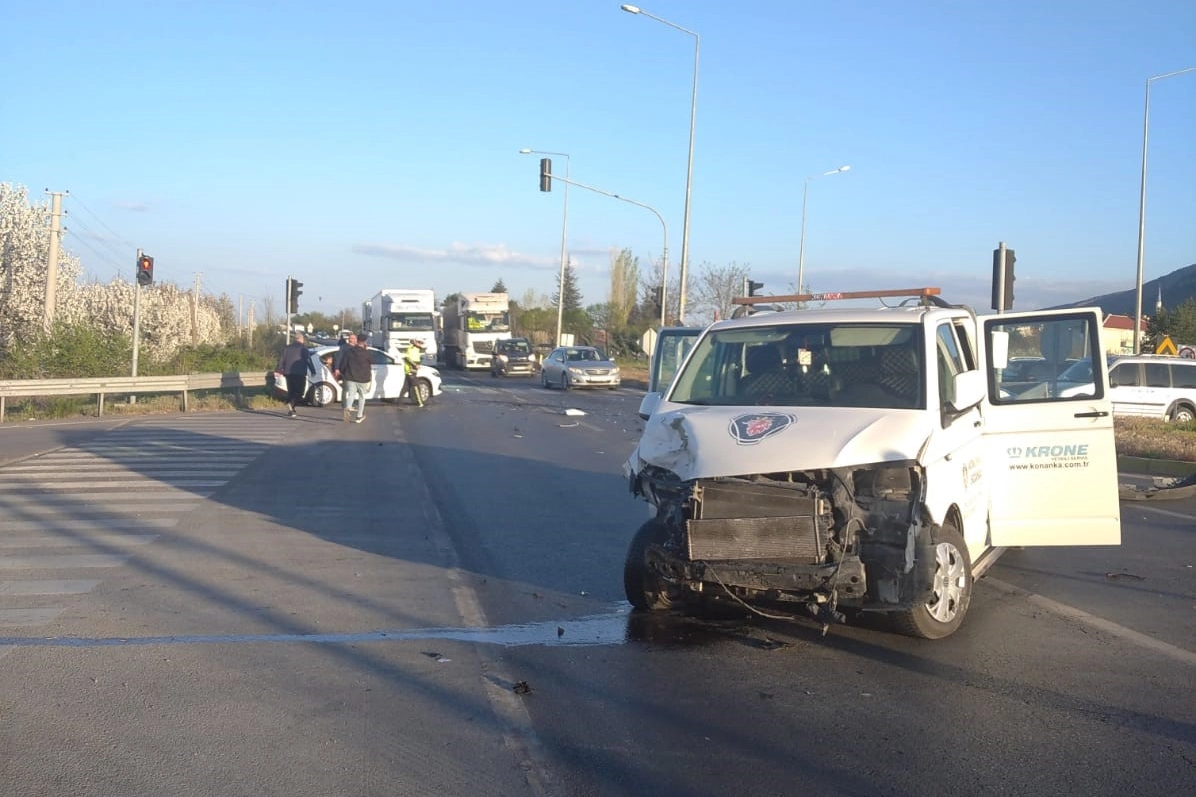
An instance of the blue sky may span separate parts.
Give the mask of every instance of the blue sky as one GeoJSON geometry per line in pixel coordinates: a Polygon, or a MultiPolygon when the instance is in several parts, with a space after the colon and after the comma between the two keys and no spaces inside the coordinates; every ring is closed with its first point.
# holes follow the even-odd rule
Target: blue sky
{"type": "MultiPolygon", "coordinates": [[[[572,179],[653,206],[666,220],[671,268],[680,263],[695,38],[654,20],[622,12],[616,0],[285,3],[68,2],[47,10],[35,4],[8,4],[4,24],[10,76],[0,96],[0,181],[70,192],[65,244],[97,279],[132,278],[135,248],[154,255],[157,278],[189,287],[200,272],[205,290],[279,306],[288,274],[305,283],[301,309],[353,308],[381,288],[432,287],[439,294],[488,289],[500,276],[513,294],[553,291],[559,264],[563,193],[538,191],[538,156],[517,154],[520,147],[569,153],[572,179]]],[[[1135,281],[1145,79],[1196,65],[1196,4],[1188,0],[1058,0],[855,2],[643,0],[642,9],[701,35],[689,256],[691,275],[705,263],[747,265],[766,293],[791,291],[796,279],[804,178],[850,163],[851,171],[808,181],[805,279],[814,291],[940,285],[948,299],[988,307],[992,249],[1001,241],[1017,251],[1017,309],[1033,308],[1131,288],[1135,281]]],[[[1196,72],[1152,82],[1145,261],[1147,281],[1196,261],[1196,72]]],[[[649,210],[574,187],[569,194],[568,247],[586,303],[606,300],[610,250],[628,247],[645,262],[661,256],[663,226],[649,210]]]]}

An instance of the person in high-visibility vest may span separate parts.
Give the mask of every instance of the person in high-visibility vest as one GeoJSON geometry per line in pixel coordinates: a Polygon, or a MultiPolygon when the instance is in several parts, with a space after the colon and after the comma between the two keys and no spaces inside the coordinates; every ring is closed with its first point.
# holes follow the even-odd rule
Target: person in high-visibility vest
{"type": "Polygon", "coordinates": [[[416,375],[422,362],[423,351],[426,346],[424,341],[416,339],[411,342],[404,355],[404,361],[405,383],[404,390],[416,405],[422,407],[424,406],[416,375]]]}

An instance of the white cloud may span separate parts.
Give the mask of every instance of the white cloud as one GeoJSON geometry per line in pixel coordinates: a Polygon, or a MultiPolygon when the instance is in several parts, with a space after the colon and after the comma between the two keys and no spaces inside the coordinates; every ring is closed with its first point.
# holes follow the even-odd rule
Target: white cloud
{"type": "Polygon", "coordinates": [[[516,269],[547,270],[559,267],[559,259],[540,257],[516,252],[501,244],[493,245],[472,245],[455,242],[443,249],[427,249],[403,245],[379,244],[357,244],[352,247],[352,251],[359,254],[405,262],[452,262],[477,266],[508,266],[516,269]]]}

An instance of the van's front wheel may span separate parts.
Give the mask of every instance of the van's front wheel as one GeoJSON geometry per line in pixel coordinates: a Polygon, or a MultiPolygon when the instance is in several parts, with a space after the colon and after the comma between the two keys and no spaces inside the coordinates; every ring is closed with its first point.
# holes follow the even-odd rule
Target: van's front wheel
{"type": "Polygon", "coordinates": [[[624,582],[626,598],[636,610],[667,610],[675,607],[678,603],[673,589],[647,566],[646,555],[648,547],[653,544],[664,544],[668,537],[668,528],[662,523],[654,519],[641,526],[634,537],[628,551],[624,568],[624,582]]]}
{"type": "Polygon", "coordinates": [[[901,633],[925,639],[940,639],[949,636],[959,628],[968,609],[973,587],[972,569],[965,541],[952,522],[948,521],[939,528],[935,543],[935,566],[932,596],[927,603],[893,615],[894,627],[901,633]]]}

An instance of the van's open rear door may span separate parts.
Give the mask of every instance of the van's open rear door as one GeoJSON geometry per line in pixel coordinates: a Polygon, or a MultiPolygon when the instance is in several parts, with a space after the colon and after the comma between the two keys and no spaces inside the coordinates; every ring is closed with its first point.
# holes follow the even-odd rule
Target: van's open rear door
{"type": "Polygon", "coordinates": [[[985,476],[990,485],[990,542],[991,546],[1114,545],[1121,543],[1115,444],[1105,356],[1100,338],[1101,320],[1099,308],[988,315],[980,318],[988,379],[988,398],[984,408],[985,476]],[[1018,355],[1044,358],[1051,376],[1032,385],[1010,382],[1003,387],[1003,369],[992,367],[1018,355]],[[1090,361],[1092,382],[1070,383],[1058,377],[1080,360],[1090,361]]]}

